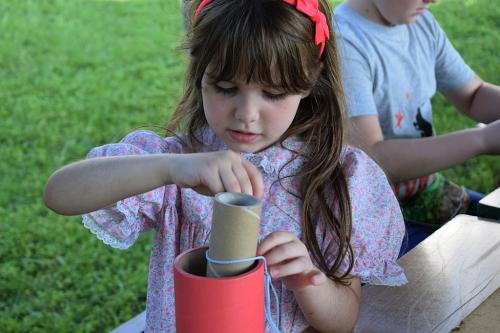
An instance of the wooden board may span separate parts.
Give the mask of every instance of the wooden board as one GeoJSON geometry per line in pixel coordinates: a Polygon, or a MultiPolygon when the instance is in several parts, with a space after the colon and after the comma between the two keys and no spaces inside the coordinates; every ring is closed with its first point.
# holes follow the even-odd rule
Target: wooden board
{"type": "Polygon", "coordinates": [[[399,333],[438,332],[448,333],[500,286],[500,224],[466,215],[459,215],[442,227],[399,260],[406,273],[409,283],[401,287],[367,286],[363,287],[363,298],[360,315],[354,332],[381,332],[386,333],[395,332],[399,333]]]}

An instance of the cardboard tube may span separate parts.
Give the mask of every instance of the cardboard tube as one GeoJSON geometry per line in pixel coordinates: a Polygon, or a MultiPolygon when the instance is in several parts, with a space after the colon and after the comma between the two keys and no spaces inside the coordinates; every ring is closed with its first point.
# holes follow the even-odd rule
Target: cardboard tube
{"type": "Polygon", "coordinates": [[[176,327],[176,333],[264,333],[265,326],[264,269],[263,261],[259,261],[253,265],[248,272],[234,277],[216,278],[205,277],[206,265],[205,251],[207,246],[186,251],[177,256],[174,262],[174,280],[176,327]]]}
{"type": "MultiPolygon", "coordinates": [[[[260,220],[260,214],[262,203],[259,199],[246,194],[233,192],[225,192],[216,194],[213,213],[213,223],[209,243],[209,257],[216,260],[233,260],[254,257],[256,253],[260,220]]],[[[207,264],[207,277],[224,277],[238,275],[248,270],[253,265],[253,261],[235,264],[207,264]]]]}

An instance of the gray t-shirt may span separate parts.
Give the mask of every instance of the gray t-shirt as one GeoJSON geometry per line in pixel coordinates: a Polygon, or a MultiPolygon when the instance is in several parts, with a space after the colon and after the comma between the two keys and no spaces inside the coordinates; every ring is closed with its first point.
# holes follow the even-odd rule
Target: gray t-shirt
{"type": "Polygon", "coordinates": [[[431,13],[426,12],[411,24],[388,27],[376,24],[359,15],[345,4],[341,4],[335,9],[334,24],[337,34],[342,75],[350,117],[366,115],[378,115],[383,134],[385,139],[400,138],[419,138],[433,135],[431,98],[437,90],[444,92],[451,91],[461,88],[473,78],[474,73],[451,44],[431,13]]]}

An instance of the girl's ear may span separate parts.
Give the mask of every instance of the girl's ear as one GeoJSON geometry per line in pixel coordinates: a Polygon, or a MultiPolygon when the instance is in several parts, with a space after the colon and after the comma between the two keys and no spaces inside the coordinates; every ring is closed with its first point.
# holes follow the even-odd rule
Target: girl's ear
{"type": "MultiPolygon", "coordinates": [[[[321,60],[318,64],[317,68],[314,69],[314,73],[313,74],[315,78],[315,81],[317,81],[324,67],[324,65],[322,61],[321,60]]],[[[302,99],[309,96],[312,88],[310,89],[305,91],[300,95],[302,95],[301,99],[302,99]]]]}

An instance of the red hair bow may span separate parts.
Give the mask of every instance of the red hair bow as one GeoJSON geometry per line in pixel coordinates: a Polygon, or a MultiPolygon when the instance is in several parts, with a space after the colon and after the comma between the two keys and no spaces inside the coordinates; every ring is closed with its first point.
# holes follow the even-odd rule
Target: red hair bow
{"type": "Polygon", "coordinates": [[[194,15],[196,18],[199,14],[203,9],[203,8],[211,2],[214,0],[203,0],[198,7],[194,15]]]}
{"type": "MultiPolygon", "coordinates": [[[[319,9],[318,0],[283,0],[284,2],[289,4],[295,6],[298,11],[308,16],[315,24],[315,45],[321,44],[320,55],[322,54],[325,46],[325,42],[330,36],[328,26],[325,15],[319,9]]],[[[195,18],[202,11],[204,7],[214,0],[203,0],[200,4],[195,13],[195,18]]]]}
{"type": "Polygon", "coordinates": [[[298,11],[308,16],[315,24],[315,45],[321,44],[320,55],[322,54],[325,46],[325,42],[330,36],[328,26],[325,15],[319,9],[318,0],[282,0],[291,5],[295,6],[298,11]]]}

